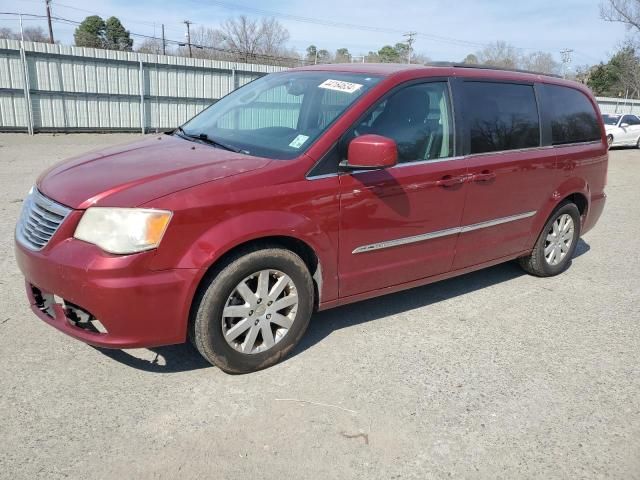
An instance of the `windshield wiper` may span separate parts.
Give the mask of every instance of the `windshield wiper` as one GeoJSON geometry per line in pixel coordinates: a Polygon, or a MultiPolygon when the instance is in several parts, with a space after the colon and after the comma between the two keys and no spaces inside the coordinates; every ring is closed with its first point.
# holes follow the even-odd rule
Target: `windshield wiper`
{"type": "Polygon", "coordinates": [[[205,133],[194,134],[190,134],[185,131],[180,125],[177,130],[181,133],[181,135],[189,139],[197,140],[207,144],[213,145],[213,146],[237,153],[250,153],[245,150],[240,149],[226,144],[212,139],[205,133]]]}

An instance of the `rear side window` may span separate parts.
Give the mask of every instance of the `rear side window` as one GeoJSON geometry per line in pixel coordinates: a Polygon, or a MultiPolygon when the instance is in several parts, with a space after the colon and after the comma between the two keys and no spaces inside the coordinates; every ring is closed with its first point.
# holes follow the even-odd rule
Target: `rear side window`
{"type": "Polygon", "coordinates": [[[470,140],[470,154],[481,153],[536,147],[540,146],[540,129],[539,118],[534,88],[530,85],[484,82],[466,82],[464,86],[465,96],[465,113],[467,129],[470,140]]]}
{"type": "Polygon", "coordinates": [[[601,140],[601,134],[597,115],[592,104],[584,93],[572,88],[552,85],[544,85],[544,106],[550,117],[552,134],[552,144],[557,145],[595,141],[601,140]]]}

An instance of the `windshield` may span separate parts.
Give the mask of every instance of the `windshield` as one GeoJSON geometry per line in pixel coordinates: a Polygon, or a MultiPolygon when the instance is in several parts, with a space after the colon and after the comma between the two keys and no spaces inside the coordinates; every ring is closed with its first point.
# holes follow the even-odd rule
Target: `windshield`
{"type": "Polygon", "coordinates": [[[371,75],[330,72],[293,71],[268,75],[252,82],[226,96],[182,126],[182,132],[189,137],[207,139],[213,144],[252,155],[280,159],[295,158],[303,152],[357,99],[379,82],[381,78],[371,75]]]}
{"type": "Polygon", "coordinates": [[[603,115],[603,118],[605,125],[617,125],[620,116],[612,115],[603,115]]]}

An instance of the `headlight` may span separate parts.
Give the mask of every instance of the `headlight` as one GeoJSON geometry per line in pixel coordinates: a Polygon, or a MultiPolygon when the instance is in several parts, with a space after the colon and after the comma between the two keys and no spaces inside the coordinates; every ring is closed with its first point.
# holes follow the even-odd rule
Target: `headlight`
{"type": "Polygon", "coordinates": [[[151,209],[123,208],[91,207],[86,210],[81,219],[74,234],[75,239],[82,240],[96,245],[106,252],[117,254],[128,254],[156,248],[160,242],[171,218],[172,212],[168,211],[151,209]]]}

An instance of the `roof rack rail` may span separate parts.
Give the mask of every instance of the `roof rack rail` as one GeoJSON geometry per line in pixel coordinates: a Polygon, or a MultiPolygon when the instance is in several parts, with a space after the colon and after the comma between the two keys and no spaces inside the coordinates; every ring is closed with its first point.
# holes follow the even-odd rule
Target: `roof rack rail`
{"type": "Polygon", "coordinates": [[[423,64],[429,67],[450,67],[459,68],[482,69],[505,71],[521,73],[526,73],[530,74],[541,75],[558,78],[563,78],[559,75],[553,74],[533,71],[520,69],[514,69],[502,67],[495,66],[486,64],[481,65],[479,64],[464,64],[452,62],[440,61],[435,62],[431,62],[423,64]]]}

